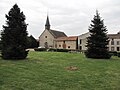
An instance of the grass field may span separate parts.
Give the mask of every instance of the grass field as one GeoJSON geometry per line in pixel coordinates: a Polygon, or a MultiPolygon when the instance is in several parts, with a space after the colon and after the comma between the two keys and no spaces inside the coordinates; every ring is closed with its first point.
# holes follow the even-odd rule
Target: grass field
{"type": "Polygon", "coordinates": [[[0,90],[120,90],[120,58],[116,57],[112,57],[110,60],[106,60],[98,59],[100,60],[94,59],[87,59],[83,54],[77,53],[79,54],[73,53],[66,53],[46,52],[29,52],[29,54],[26,60],[13,61],[11,60],[2,60],[0,57],[0,90]],[[72,67],[73,67],[73,69],[69,68],[72,67]]]}

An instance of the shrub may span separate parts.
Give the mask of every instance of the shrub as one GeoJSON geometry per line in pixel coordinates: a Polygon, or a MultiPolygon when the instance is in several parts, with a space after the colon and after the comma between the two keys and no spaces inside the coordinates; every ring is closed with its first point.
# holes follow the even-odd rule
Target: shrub
{"type": "Polygon", "coordinates": [[[66,49],[57,49],[51,48],[47,51],[51,51],[60,52],[68,52],[70,50],[66,49]]]}
{"type": "Polygon", "coordinates": [[[36,48],[33,50],[38,51],[47,51],[47,49],[45,48],[36,48]]]}
{"type": "Polygon", "coordinates": [[[57,51],[57,49],[51,48],[47,51],[57,51]]]}
{"type": "Polygon", "coordinates": [[[68,52],[70,50],[66,49],[57,49],[57,52],[68,52]]]}
{"type": "Polygon", "coordinates": [[[117,56],[117,52],[115,51],[109,51],[109,54],[113,56],[117,56]]]}
{"type": "Polygon", "coordinates": [[[120,57],[120,52],[117,52],[117,56],[120,57]]]}
{"type": "MultiPolygon", "coordinates": [[[[49,49],[48,50],[48,51],[52,51],[59,52],[67,52],[71,50],[65,49],[57,49],[51,48],[49,49]]],[[[33,50],[38,51],[47,51],[47,49],[45,48],[36,48],[33,50]]]]}

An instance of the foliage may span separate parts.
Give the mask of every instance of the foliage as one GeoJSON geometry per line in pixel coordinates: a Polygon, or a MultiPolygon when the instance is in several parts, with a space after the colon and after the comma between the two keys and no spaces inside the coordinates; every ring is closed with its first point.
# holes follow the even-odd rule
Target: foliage
{"type": "Polygon", "coordinates": [[[26,28],[27,30],[27,24],[25,23],[25,19],[26,19],[24,14],[22,14],[24,13],[20,11],[20,9],[16,3],[13,7],[14,8],[11,8],[8,14],[9,15],[6,15],[7,20],[6,22],[6,26],[3,26],[3,29],[1,34],[2,46],[2,58],[5,59],[22,59],[26,58],[28,51],[26,51],[27,45],[27,33],[26,28]]]}
{"type": "Polygon", "coordinates": [[[33,50],[38,51],[47,51],[47,49],[45,48],[36,48],[33,50]]]}
{"type": "Polygon", "coordinates": [[[0,39],[0,51],[2,48],[2,44],[0,39]]]}
{"type": "Polygon", "coordinates": [[[32,35],[28,37],[28,48],[35,48],[39,46],[39,44],[37,40],[36,40],[32,35]]]}
{"type": "Polygon", "coordinates": [[[120,57],[120,52],[117,52],[117,56],[120,57]]]}
{"type": "Polygon", "coordinates": [[[102,19],[101,21],[100,13],[99,15],[98,11],[96,11],[96,15],[94,17],[92,21],[93,24],[90,24],[89,30],[90,34],[90,35],[87,40],[87,50],[85,54],[86,54],[86,57],[91,58],[100,58],[98,59],[102,58],[100,59],[104,58],[102,59],[107,59],[111,57],[109,53],[108,54],[108,50],[107,46],[109,41],[107,36],[107,32],[106,25],[105,27],[102,19]]]}
{"type": "Polygon", "coordinates": [[[54,48],[49,48],[48,51],[52,51],[56,52],[58,50],[54,48]]]}
{"type": "Polygon", "coordinates": [[[28,58],[25,60],[20,60],[16,62],[13,61],[3,60],[0,58],[0,90],[120,90],[120,58],[116,57],[112,57],[109,61],[109,59],[95,59],[87,58],[82,54],[78,53],[78,54],[71,53],[51,52],[35,52],[31,51],[30,53],[29,51],[28,58]],[[77,67],[78,69],[74,71],[68,70],[67,67],[77,67]]]}
{"type": "Polygon", "coordinates": [[[66,49],[57,49],[57,52],[68,52],[70,50],[66,49]]]}
{"type": "Polygon", "coordinates": [[[66,49],[60,49],[48,48],[50,49],[42,48],[36,48],[33,50],[38,51],[48,51],[61,52],[68,52],[70,50],[66,49]]]}
{"type": "Polygon", "coordinates": [[[51,51],[60,52],[68,52],[70,50],[66,49],[57,49],[51,48],[47,51],[51,51]]]}
{"type": "Polygon", "coordinates": [[[109,54],[113,56],[117,56],[117,51],[109,51],[109,54]]]}

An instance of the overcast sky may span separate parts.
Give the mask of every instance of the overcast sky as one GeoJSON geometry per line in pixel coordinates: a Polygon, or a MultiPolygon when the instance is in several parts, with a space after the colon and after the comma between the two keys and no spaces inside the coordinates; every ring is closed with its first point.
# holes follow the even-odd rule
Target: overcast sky
{"type": "Polygon", "coordinates": [[[47,14],[48,11],[51,27],[51,29],[65,32],[68,36],[72,35],[73,36],[82,34],[88,32],[88,27],[90,24],[95,14],[97,8],[103,20],[106,27],[107,25],[108,33],[117,33],[120,29],[120,0],[0,0],[0,29],[2,29],[2,25],[5,25],[6,17],[5,19],[5,14],[8,14],[9,11],[16,2],[25,15],[26,17],[26,23],[30,24],[28,26],[27,32],[28,30],[29,35],[33,35],[36,38],[38,38],[43,31],[44,31],[47,14]]]}

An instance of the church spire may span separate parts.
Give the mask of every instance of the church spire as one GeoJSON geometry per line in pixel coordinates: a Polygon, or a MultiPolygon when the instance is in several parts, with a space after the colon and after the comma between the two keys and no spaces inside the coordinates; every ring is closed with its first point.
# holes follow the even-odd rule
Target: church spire
{"type": "Polygon", "coordinates": [[[50,24],[48,14],[47,17],[47,21],[46,19],[45,29],[50,30],[50,24]]]}

